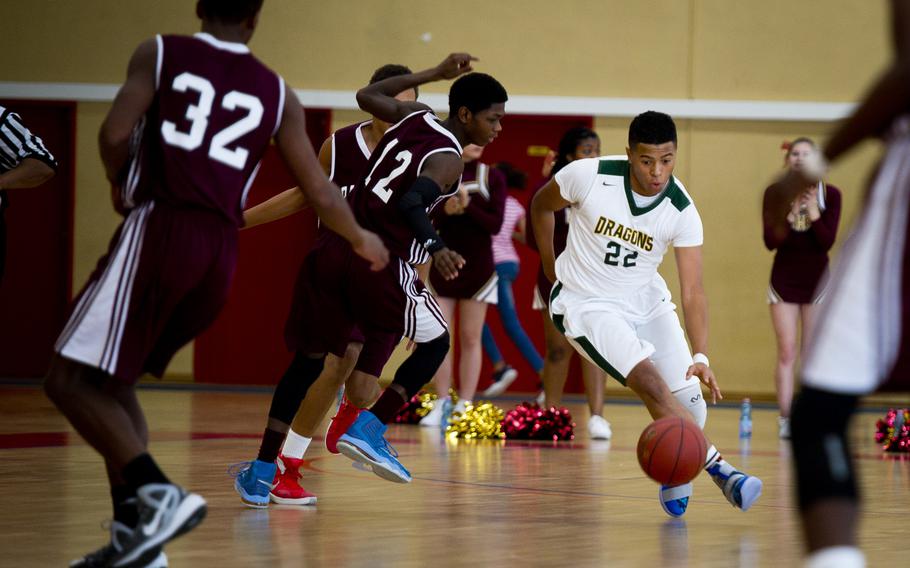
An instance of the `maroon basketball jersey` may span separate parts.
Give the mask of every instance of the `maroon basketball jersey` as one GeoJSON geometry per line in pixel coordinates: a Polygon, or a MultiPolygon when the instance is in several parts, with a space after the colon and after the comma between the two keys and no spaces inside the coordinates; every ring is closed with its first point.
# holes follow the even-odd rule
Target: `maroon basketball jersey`
{"type": "MultiPolygon", "coordinates": [[[[380,236],[391,253],[411,264],[419,264],[429,260],[429,255],[420,243],[416,241],[414,233],[397,206],[401,196],[408,192],[419,175],[425,160],[434,153],[451,152],[461,158],[462,148],[454,135],[444,127],[432,111],[417,111],[389,128],[372,153],[365,179],[360,182],[350,198],[350,204],[359,223],[380,236]]],[[[429,211],[448,196],[441,196],[428,210],[429,211]]],[[[450,189],[450,194],[457,190],[458,184],[454,183],[450,189]]]]}
{"type": "Polygon", "coordinates": [[[347,126],[336,131],[331,135],[332,160],[328,178],[340,187],[343,196],[347,196],[351,191],[365,176],[371,153],[363,136],[362,128],[371,123],[367,121],[347,126]]]}
{"type": "Polygon", "coordinates": [[[200,33],[191,36],[157,36],[156,94],[153,102],[134,134],[133,156],[122,190],[124,204],[129,207],[148,201],[163,202],[177,207],[212,210],[236,225],[241,225],[243,204],[264,153],[280,124],[284,100],[284,84],[282,78],[255,59],[246,45],[221,41],[208,34],[200,33]]]}

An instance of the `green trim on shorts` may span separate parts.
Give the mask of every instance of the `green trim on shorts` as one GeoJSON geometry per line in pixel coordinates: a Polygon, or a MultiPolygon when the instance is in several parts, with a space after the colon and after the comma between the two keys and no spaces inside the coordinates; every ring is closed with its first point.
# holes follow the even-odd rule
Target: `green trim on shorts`
{"type": "Polygon", "coordinates": [[[626,377],[620,373],[600,354],[589,340],[584,336],[571,338],[580,345],[591,359],[603,370],[624,386],[626,386],[626,377]]]}
{"type": "Polygon", "coordinates": [[[557,281],[551,291],[549,302],[550,304],[560,292],[562,288],[562,283],[558,281],[557,281]]]}
{"type": "Polygon", "coordinates": [[[559,314],[555,314],[552,316],[552,320],[558,331],[565,336],[566,332],[564,325],[564,315],[559,314]]]}

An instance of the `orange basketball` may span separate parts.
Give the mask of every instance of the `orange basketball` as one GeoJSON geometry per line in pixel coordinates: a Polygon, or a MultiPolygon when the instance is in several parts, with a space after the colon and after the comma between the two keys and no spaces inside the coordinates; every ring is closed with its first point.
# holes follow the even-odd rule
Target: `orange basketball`
{"type": "Polygon", "coordinates": [[[695,478],[704,466],[707,450],[706,440],[701,430],[694,422],[678,417],[664,417],[649,424],[641,434],[637,448],[637,454],[640,465],[646,474],[659,483],[670,486],[684,484],[695,478]]]}

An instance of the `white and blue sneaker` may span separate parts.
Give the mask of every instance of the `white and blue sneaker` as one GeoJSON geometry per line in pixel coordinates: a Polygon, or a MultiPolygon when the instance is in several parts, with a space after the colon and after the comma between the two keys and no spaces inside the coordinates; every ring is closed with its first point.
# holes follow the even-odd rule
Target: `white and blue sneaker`
{"type": "Polygon", "coordinates": [[[732,468],[728,463],[725,469],[720,462],[712,465],[706,471],[712,478],[717,486],[722,489],[724,495],[733,506],[745,512],[757,501],[761,494],[763,485],[762,481],[757,477],[748,475],[732,468]],[[730,469],[730,473],[723,473],[726,468],[730,469]]]}
{"type": "Polygon", "coordinates": [[[379,421],[373,413],[363,410],[355,421],[339,439],[337,445],[338,452],[355,461],[371,467],[374,474],[386,480],[401,483],[409,483],[412,478],[410,474],[397,459],[397,453],[384,437],[387,426],[379,421]]]}
{"type": "Polygon", "coordinates": [[[267,508],[269,501],[269,493],[274,487],[273,483],[277,468],[275,463],[269,463],[258,460],[243,462],[232,465],[229,469],[229,473],[235,477],[234,488],[240,494],[242,503],[253,508],[267,508]]]}
{"type": "Polygon", "coordinates": [[[659,489],[659,500],[664,511],[670,516],[676,518],[682,517],[686,512],[689,500],[693,492],[693,487],[691,483],[675,486],[669,486],[661,485],[659,489]]]}

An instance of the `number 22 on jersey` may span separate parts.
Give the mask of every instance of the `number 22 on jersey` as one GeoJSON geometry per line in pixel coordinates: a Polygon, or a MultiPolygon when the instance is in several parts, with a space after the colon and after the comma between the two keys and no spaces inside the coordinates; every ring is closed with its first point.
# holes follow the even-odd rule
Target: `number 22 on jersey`
{"type": "Polygon", "coordinates": [[[619,266],[620,262],[619,259],[623,250],[627,250],[628,254],[623,257],[622,262],[622,267],[632,267],[636,266],[636,260],[639,252],[626,249],[613,240],[607,243],[607,251],[604,262],[608,265],[613,266],[619,266]]]}
{"type": "MultiPolygon", "coordinates": [[[[186,110],[185,117],[190,123],[189,132],[180,131],[175,123],[166,120],[161,123],[161,134],[166,143],[190,151],[195,150],[201,146],[204,138],[216,93],[212,83],[206,79],[192,73],[184,72],[174,78],[171,88],[178,92],[194,91],[200,95],[196,104],[190,104],[186,110]]],[[[245,116],[213,135],[207,156],[215,160],[238,170],[243,170],[249,155],[248,150],[239,146],[229,150],[228,145],[255,129],[260,125],[264,109],[260,100],[254,96],[234,90],[222,96],[221,107],[232,112],[239,108],[247,111],[245,116]]]]}

